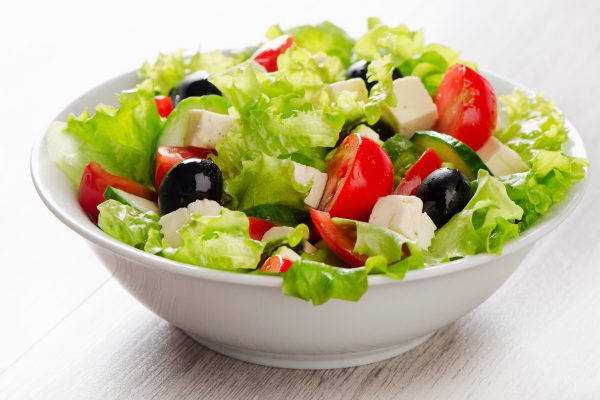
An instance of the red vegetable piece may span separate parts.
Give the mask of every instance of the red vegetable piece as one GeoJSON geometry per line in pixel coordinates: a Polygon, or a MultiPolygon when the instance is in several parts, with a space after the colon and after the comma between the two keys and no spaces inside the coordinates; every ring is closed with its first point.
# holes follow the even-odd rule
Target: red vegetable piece
{"type": "Polygon", "coordinates": [[[429,148],[419,158],[409,169],[393,193],[395,195],[404,195],[406,196],[415,195],[419,187],[425,178],[434,171],[442,167],[442,161],[438,154],[433,149],[429,148]]]}

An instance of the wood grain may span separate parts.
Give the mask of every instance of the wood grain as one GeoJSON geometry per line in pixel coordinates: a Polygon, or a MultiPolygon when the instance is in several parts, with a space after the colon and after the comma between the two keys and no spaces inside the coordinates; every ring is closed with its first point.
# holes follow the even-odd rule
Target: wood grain
{"type": "MultiPolygon", "coordinates": [[[[600,207],[600,180],[594,172],[581,208],[536,247],[510,280],[494,296],[470,314],[441,331],[423,345],[406,354],[384,362],[356,368],[319,371],[297,371],[256,366],[221,356],[195,343],[182,332],[147,311],[111,279],[80,240],[50,216],[33,193],[27,177],[26,150],[9,151],[6,146],[0,147],[0,175],[2,184],[19,186],[28,197],[16,208],[41,224],[33,242],[22,242],[32,234],[17,211],[0,216],[0,245],[6,261],[0,261],[0,313],[3,317],[0,339],[0,398],[79,399],[371,399],[413,398],[428,399],[600,399],[600,207]]],[[[481,2],[462,0],[451,2],[369,2],[373,10],[395,11],[390,23],[406,21],[412,26],[423,26],[430,39],[464,49],[465,58],[477,60],[480,66],[544,91],[558,103],[584,136],[593,166],[600,156],[599,126],[600,58],[600,3],[596,0],[518,2],[512,1],[481,2]]],[[[99,16],[113,23],[115,33],[103,33],[102,23],[94,19],[87,31],[75,3],[57,3],[56,19],[66,27],[75,16],[74,25],[88,36],[70,39],[66,28],[51,30],[51,24],[39,17],[39,31],[25,33],[19,46],[1,41],[2,53],[24,60],[21,67],[7,65],[0,77],[15,76],[21,78],[2,82],[18,99],[0,107],[21,118],[8,119],[8,133],[23,129],[37,135],[58,108],[87,87],[132,66],[155,51],[156,42],[134,42],[132,30],[142,31],[146,27],[132,16],[146,17],[157,25],[162,18],[175,18],[177,11],[165,10],[165,16],[130,6],[124,12],[131,24],[119,28],[127,19],[99,8],[99,16]],[[53,110],[44,109],[42,100],[32,99],[17,91],[20,79],[43,72],[56,78],[43,82],[43,89],[59,97],[53,110]],[[39,50],[47,62],[43,66],[35,65],[36,57],[22,47],[35,45],[37,39],[45,44],[39,50]],[[32,100],[40,110],[39,119],[29,119],[21,106],[32,100]],[[123,44],[105,43],[104,36],[123,39],[123,44]],[[72,72],[79,70],[91,71],[89,76],[72,72]],[[102,58],[115,59],[114,63],[97,61],[102,58]]],[[[256,13],[256,3],[239,4],[238,29],[254,35],[272,22],[290,24],[323,19],[315,14],[323,7],[323,15],[358,33],[354,21],[364,20],[365,2],[348,2],[347,15],[336,18],[336,6],[312,2],[292,15],[281,15],[265,0],[264,12],[250,23],[244,22],[243,13],[256,13]]],[[[180,38],[171,32],[164,38],[151,32],[147,33],[167,50],[180,38]]],[[[223,18],[233,4],[214,4],[213,15],[223,18]]],[[[231,46],[240,34],[215,39],[215,46],[231,46]]],[[[15,203],[0,195],[0,210],[14,209],[15,203]]],[[[196,28],[208,35],[218,22],[196,28]]],[[[25,17],[26,5],[14,11],[16,19],[25,17]]],[[[114,1],[114,9],[124,6],[114,1]]],[[[181,16],[190,23],[192,16],[181,16]]]]}

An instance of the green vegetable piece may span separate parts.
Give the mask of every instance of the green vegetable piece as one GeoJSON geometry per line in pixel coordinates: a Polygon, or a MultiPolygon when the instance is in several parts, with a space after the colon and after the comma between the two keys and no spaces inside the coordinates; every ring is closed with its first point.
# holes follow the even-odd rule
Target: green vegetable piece
{"type": "Polygon", "coordinates": [[[269,28],[268,37],[272,39],[287,33],[291,35],[299,46],[314,54],[322,52],[330,56],[336,57],[342,62],[345,67],[349,66],[352,55],[352,49],[355,41],[341,28],[327,21],[314,25],[303,25],[291,28],[284,32],[277,26],[269,28]]]}
{"type": "Polygon", "coordinates": [[[519,236],[519,230],[516,222],[522,218],[523,210],[508,196],[506,188],[501,182],[482,169],[477,176],[478,186],[476,192],[463,210],[452,217],[449,222],[437,230],[434,238],[425,256],[428,263],[432,264],[449,261],[453,259],[485,252],[492,253],[500,253],[505,242],[519,236]]]}
{"type": "Polygon", "coordinates": [[[506,176],[499,178],[506,186],[509,197],[524,210],[524,214],[518,225],[520,231],[524,231],[547,213],[553,205],[562,202],[566,197],[570,188],[576,183],[584,178],[589,162],[585,159],[567,156],[557,151],[539,150],[531,162],[531,170],[527,172],[506,176]]]}
{"type": "Polygon", "coordinates": [[[409,168],[418,160],[419,156],[416,151],[415,145],[409,140],[405,138],[400,134],[396,134],[384,142],[383,147],[386,152],[392,161],[394,170],[395,186],[399,183],[409,168]]]}
{"type": "Polygon", "coordinates": [[[506,116],[505,129],[495,133],[498,139],[517,152],[521,158],[529,164],[531,163],[537,150],[560,151],[563,145],[568,139],[568,129],[565,123],[565,118],[555,105],[538,94],[528,94],[517,88],[512,94],[501,97],[502,111],[506,116]]]}
{"type": "Polygon", "coordinates": [[[454,167],[459,170],[470,180],[474,180],[477,176],[479,170],[485,170],[491,174],[491,172],[477,154],[467,145],[448,135],[432,131],[421,131],[414,135],[412,140],[418,153],[422,153],[429,148],[433,148],[443,161],[452,163],[454,167]]]}
{"type": "Polygon", "coordinates": [[[168,95],[170,90],[178,84],[186,76],[194,72],[202,70],[213,73],[225,70],[243,61],[249,57],[252,51],[230,52],[215,51],[203,53],[198,52],[189,57],[184,57],[182,49],[173,53],[167,54],[159,54],[154,63],[145,62],[138,74],[140,78],[150,80],[156,91],[164,95],[168,95]]]}
{"type": "Polygon", "coordinates": [[[54,125],[47,138],[49,155],[75,186],[78,187],[83,172],[87,164],[92,161],[99,163],[110,173],[128,178],[150,187],[154,179],[154,160],[157,140],[162,124],[154,100],[154,91],[151,83],[146,81],[133,90],[125,91],[117,96],[120,104],[118,108],[102,104],[97,106],[95,114],[91,115],[86,108],[79,117],[71,115],[65,125],[54,125]]]}
{"type": "Polygon", "coordinates": [[[357,268],[349,269],[334,267],[323,263],[302,259],[294,263],[286,273],[282,274],[283,280],[282,291],[286,295],[300,298],[307,301],[312,301],[313,305],[319,305],[324,303],[333,298],[351,301],[358,301],[366,291],[368,285],[366,268],[357,268]]]}
{"type": "Polygon", "coordinates": [[[310,191],[310,184],[304,185],[297,182],[294,177],[295,167],[291,161],[264,155],[252,161],[243,161],[240,175],[225,180],[224,190],[232,197],[231,207],[240,210],[254,210],[253,214],[258,214],[255,207],[269,205],[285,206],[297,210],[306,211],[304,200],[310,191]]]}
{"type": "Polygon", "coordinates": [[[163,243],[162,256],[173,260],[210,268],[237,271],[241,270],[256,269],[260,260],[265,244],[259,241],[252,240],[249,236],[249,221],[244,213],[223,209],[220,216],[201,216],[193,214],[188,223],[178,230],[182,240],[181,246],[177,248],[172,248],[163,243]]]}
{"type": "Polygon", "coordinates": [[[122,190],[108,186],[105,191],[103,197],[107,200],[112,199],[118,201],[123,204],[131,206],[137,210],[142,212],[146,212],[151,211],[158,215],[160,214],[158,206],[155,202],[146,199],[126,192],[122,190]]]}
{"type": "Polygon", "coordinates": [[[123,204],[118,201],[110,199],[98,205],[99,213],[98,224],[99,228],[112,237],[122,242],[140,249],[143,249],[148,239],[150,230],[160,230],[160,226],[158,222],[159,218],[157,214],[151,211],[143,212],[131,206],[123,204]]]}

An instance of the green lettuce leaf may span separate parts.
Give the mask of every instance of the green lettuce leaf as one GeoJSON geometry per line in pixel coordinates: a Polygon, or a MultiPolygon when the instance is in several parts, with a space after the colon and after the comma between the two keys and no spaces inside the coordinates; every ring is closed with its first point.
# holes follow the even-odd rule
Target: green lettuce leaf
{"type": "Polygon", "coordinates": [[[385,141],[383,147],[386,152],[392,161],[394,172],[394,186],[397,186],[409,168],[418,160],[419,156],[416,151],[415,145],[409,140],[405,138],[400,134],[396,134],[385,141]]]}
{"type": "Polygon", "coordinates": [[[410,240],[399,233],[386,228],[359,221],[350,220],[338,218],[333,218],[334,223],[339,224],[350,224],[355,226],[356,230],[356,239],[354,252],[360,254],[369,256],[365,266],[369,274],[373,273],[384,274],[389,277],[396,279],[403,279],[407,271],[412,269],[423,268],[424,262],[422,251],[415,242],[410,240]]]}
{"type": "Polygon", "coordinates": [[[568,129],[565,123],[565,119],[561,112],[557,109],[555,104],[547,100],[539,94],[528,94],[517,88],[512,94],[501,97],[502,111],[506,117],[506,128],[495,133],[498,139],[513,149],[530,165],[533,160],[537,150],[559,151],[568,138],[568,129]]]}
{"type": "Polygon", "coordinates": [[[524,173],[510,175],[499,178],[506,186],[509,197],[524,210],[524,214],[518,225],[521,231],[526,229],[548,212],[553,205],[563,201],[572,185],[584,178],[589,162],[584,159],[567,156],[557,151],[540,150],[536,152],[531,164],[531,170],[524,173]]]}
{"type": "Polygon", "coordinates": [[[322,172],[326,172],[327,168],[327,161],[326,159],[330,149],[325,147],[307,147],[290,154],[290,159],[295,162],[315,168],[322,172]]]}
{"type": "Polygon", "coordinates": [[[343,29],[327,21],[314,25],[303,25],[291,28],[286,31],[281,30],[280,26],[273,26],[268,30],[267,35],[268,39],[273,39],[286,33],[290,34],[298,45],[303,48],[314,54],[322,52],[330,56],[337,57],[345,67],[349,66],[351,60],[354,41],[343,29]]]}
{"type": "Polygon", "coordinates": [[[344,67],[338,58],[326,56],[324,53],[317,53],[313,54],[304,48],[294,45],[277,59],[278,71],[276,74],[284,77],[292,86],[295,90],[318,90],[323,88],[324,84],[338,81],[344,79],[344,67]]]}
{"type": "MultiPolygon", "coordinates": [[[[260,260],[265,244],[259,241],[252,240],[249,236],[249,221],[244,213],[223,209],[219,216],[201,216],[193,213],[189,222],[178,230],[182,240],[181,246],[176,248],[169,247],[163,240],[161,254],[165,257],[173,260],[200,266],[217,269],[232,270],[256,269],[260,260]]],[[[155,249],[157,243],[153,242],[154,246],[147,246],[149,250],[155,249]]]]}
{"type": "Polygon", "coordinates": [[[508,195],[505,185],[484,170],[479,170],[477,181],[478,186],[474,195],[462,211],[452,217],[452,219],[438,230],[425,256],[428,263],[432,264],[449,261],[453,259],[485,252],[492,253],[500,253],[505,242],[519,236],[519,229],[515,221],[520,220],[523,215],[523,209],[516,204],[508,195]]]}
{"type": "Polygon", "coordinates": [[[369,19],[369,30],[355,42],[354,50],[359,59],[373,61],[385,56],[389,57],[392,64],[399,68],[403,76],[413,75],[419,77],[430,94],[434,95],[441,82],[447,68],[456,63],[462,63],[476,69],[475,63],[461,61],[459,52],[439,44],[425,44],[422,30],[412,31],[405,25],[391,27],[384,25],[377,19],[369,19]]]}
{"type": "Polygon", "coordinates": [[[154,63],[145,62],[139,70],[138,75],[141,79],[150,79],[156,91],[163,95],[167,95],[171,89],[183,79],[185,75],[190,73],[183,55],[183,50],[179,50],[175,52],[166,54],[160,53],[154,63]]]}
{"type": "Polygon", "coordinates": [[[63,125],[53,125],[54,129],[50,131],[47,143],[50,156],[75,186],[78,186],[84,169],[89,162],[94,161],[98,163],[110,173],[128,178],[148,186],[152,186],[157,137],[160,132],[162,124],[155,105],[152,85],[148,82],[144,82],[135,89],[123,92],[117,96],[120,104],[118,108],[102,104],[97,107],[95,114],[91,115],[87,109],[78,117],[71,115],[63,129],[63,125]]]}
{"type": "Polygon", "coordinates": [[[149,237],[149,232],[160,230],[160,226],[158,222],[159,216],[152,211],[142,212],[128,205],[125,205],[115,200],[108,200],[98,205],[99,214],[98,227],[110,236],[122,242],[140,249],[143,249],[149,237]]]}
{"type": "Polygon", "coordinates": [[[401,25],[394,27],[389,27],[382,24],[377,19],[369,19],[369,30],[362,36],[356,40],[354,47],[354,51],[359,59],[364,59],[370,61],[374,60],[382,56],[391,55],[394,65],[398,65],[403,61],[418,54],[422,50],[424,43],[423,32],[420,30],[412,31],[405,25],[401,25]]]}
{"type": "MultiPolygon", "coordinates": [[[[333,147],[337,142],[341,128],[344,124],[344,117],[336,110],[330,112],[324,110],[326,104],[320,95],[315,102],[314,94],[325,85],[318,69],[303,68],[297,73],[305,77],[294,83],[287,79],[285,73],[269,75],[255,69],[248,65],[243,65],[226,73],[215,76],[213,81],[230,101],[241,117],[226,137],[217,146],[218,156],[214,159],[227,178],[240,173],[243,161],[255,159],[258,153],[276,157],[289,155],[308,148],[323,147],[333,147]]],[[[321,93],[327,100],[327,93],[321,93]]],[[[289,52],[298,51],[289,48],[289,52]]],[[[281,58],[286,56],[287,52],[281,58]]]]}
{"type": "Polygon", "coordinates": [[[419,255],[420,256],[410,256],[397,262],[394,262],[390,264],[387,258],[383,256],[372,256],[368,258],[365,264],[365,267],[369,275],[382,274],[390,278],[400,280],[404,279],[409,270],[424,268],[424,261],[423,257],[419,255]]]}
{"type": "Polygon", "coordinates": [[[269,255],[282,246],[286,246],[292,250],[301,244],[309,238],[309,229],[307,225],[303,224],[298,224],[294,229],[294,230],[284,237],[271,240],[267,241],[264,249],[262,254],[269,255]]]}
{"type": "Polygon", "coordinates": [[[225,192],[233,198],[230,207],[241,210],[247,210],[257,206],[268,205],[281,205],[300,210],[306,210],[304,200],[310,189],[310,184],[304,185],[297,182],[294,177],[295,167],[291,161],[264,155],[252,161],[243,161],[240,174],[225,181],[225,192]]]}
{"type": "Polygon", "coordinates": [[[368,78],[369,82],[378,82],[370,89],[369,98],[367,102],[364,106],[364,110],[367,122],[372,125],[380,119],[381,115],[381,106],[386,105],[392,107],[396,106],[396,99],[393,93],[393,73],[395,66],[390,55],[387,55],[376,59],[371,62],[368,67],[368,78]]]}
{"type": "Polygon", "coordinates": [[[419,77],[431,96],[435,94],[443,79],[447,68],[457,63],[465,64],[476,70],[477,68],[475,64],[471,62],[462,61],[460,58],[460,52],[439,44],[431,44],[424,47],[419,54],[404,60],[398,66],[403,76],[415,76],[419,77]]]}
{"type": "Polygon", "coordinates": [[[522,232],[548,212],[552,205],[563,201],[572,185],[584,178],[589,161],[561,154],[561,149],[568,139],[569,130],[564,117],[554,104],[538,94],[528,94],[517,88],[512,94],[501,97],[502,110],[506,118],[506,127],[494,133],[498,138],[514,150],[529,164],[530,168],[528,172],[511,175],[499,178],[507,187],[508,194],[525,212],[518,225],[522,232]]]}
{"type": "Polygon", "coordinates": [[[368,285],[366,268],[359,268],[347,269],[335,267],[322,263],[304,259],[300,259],[294,263],[286,273],[282,274],[283,280],[282,290],[285,295],[297,297],[307,301],[312,301],[313,305],[319,305],[324,303],[333,298],[351,301],[358,301],[366,291],[368,285]]]}
{"type": "Polygon", "coordinates": [[[82,174],[87,164],[86,157],[80,150],[82,143],[80,139],[73,135],[69,134],[65,131],[66,122],[55,121],[49,126],[46,138],[46,144],[49,157],[59,168],[75,188],[79,186],[82,174]]]}
{"type": "Polygon", "coordinates": [[[248,54],[244,52],[227,52],[215,51],[203,53],[197,52],[189,57],[185,57],[182,49],[175,52],[166,54],[159,54],[154,63],[145,62],[138,73],[140,78],[151,80],[156,91],[161,94],[167,95],[171,89],[179,83],[185,76],[197,71],[203,70],[213,73],[225,70],[239,63],[248,58],[248,54]]]}

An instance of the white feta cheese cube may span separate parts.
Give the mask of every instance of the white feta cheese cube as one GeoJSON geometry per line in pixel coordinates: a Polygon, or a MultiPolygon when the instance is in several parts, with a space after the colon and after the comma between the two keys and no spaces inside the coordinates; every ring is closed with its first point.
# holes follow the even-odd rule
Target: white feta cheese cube
{"type": "Polygon", "coordinates": [[[181,239],[177,231],[186,224],[189,218],[188,209],[183,207],[162,216],[159,221],[164,239],[171,247],[179,247],[181,244],[181,239]]]}
{"type": "Polygon", "coordinates": [[[428,248],[434,235],[436,227],[427,214],[423,213],[423,205],[421,200],[415,196],[390,195],[381,198],[377,201],[369,219],[369,223],[396,231],[411,240],[416,242],[420,248],[424,249],[428,248]]]}
{"type": "Polygon", "coordinates": [[[294,228],[286,226],[275,226],[266,231],[261,240],[262,242],[266,242],[268,241],[277,239],[284,238],[292,232],[293,232],[294,228]]]}
{"type": "Polygon", "coordinates": [[[281,257],[292,261],[296,261],[300,259],[302,257],[295,252],[291,249],[285,246],[282,246],[277,249],[273,254],[273,255],[277,255],[281,256],[281,257]]]}
{"type": "Polygon", "coordinates": [[[408,139],[412,138],[415,132],[419,130],[426,130],[430,129],[435,125],[437,118],[437,108],[428,92],[418,77],[410,76],[394,80],[393,85],[393,92],[397,100],[397,105],[392,108],[386,106],[382,107],[382,118],[397,132],[408,139]]]}
{"type": "Polygon", "coordinates": [[[344,91],[352,92],[357,94],[357,99],[363,101],[368,101],[368,91],[365,83],[363,79],[359,78],[353,78],[347,80],[336,82],[329,85],[329,91],[334,99],[338,96],[337,95],[344,91]]]}
{"type": "Polygon", "coordinates": [[[435,232],[437,228],[435,224],[427,214],[423,212],[420,218],[417,219],[417,226],[415,230],[416,238],[417,243],[421,249],[425,250],[428,249],[431,244],[431,242],[435,235],[435,232]]]}
{"type": "Polygon", "coordinates": [[[212,200],[204,199],[202,200],[197,200],[191,203],[187,207],[190,217],[192,213],[197,213],[201,216],[218,216],[223,208],[218,202],[212,200]]]}
{"type": "Polygon", "coordinates": [[[327,174],[320,171],[312,167],[293,162],[295,168],[294,173],[294,179],[299,183],[304,185],[312,182],[309,194],[305,197],[304,203],[313,208],[317,208],[323,194],[327,180],[327,174]]]}
{"type": "Polygon", "coordinates": [[[499,176],[509,175],[515,173],[524,172],[528,170],[527,166],[516,152],[509,147],[502,143],[496,138],[492,136],[486,142],[480,149],[476,152],[489,169],[491,170],[494,175],[499,176]]]}
{"type": "Polygon", "coordinates": [[[371,139],[375,141],[382,146],[383,142],[380,138],[378,133],[368,126],[363,124],[362,124],[358,126],[350,133],[356,133],[360,135],[361,137],[365,137],[371,139]]]}
{"type": "Polygon", "coordinates": [[[189,115],[188,126],[186,138],[186,145],[210,149],[214,149],[217,145],[231,129],[237,119],[229,115],[221,114],[205,110],[190,110],[189,115]]]}

